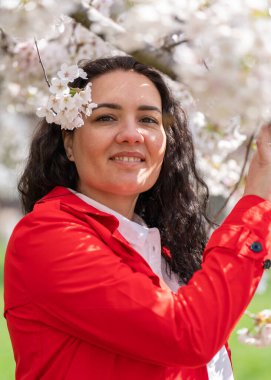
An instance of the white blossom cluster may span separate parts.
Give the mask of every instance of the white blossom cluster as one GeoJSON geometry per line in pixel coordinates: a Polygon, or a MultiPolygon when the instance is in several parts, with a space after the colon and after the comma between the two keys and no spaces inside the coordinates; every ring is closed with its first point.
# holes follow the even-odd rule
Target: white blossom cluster
{"type": "Polygon", "coordinates": [[[42,38],[54,38],[57,23],[59,18],[63,15],[72,14],[81,3],[81,0],[59,1],[56,6],[56,0],[1,0],[0,25],[5,31],[7,33],[21,40],[33,39],[34,35],[37,39],[42,38]]]}
{"type": "Polygon", "coordinates": [[[271,310],[266,309],[256,314],[247,313],[254,320],[254,324],[251,329],[243,328],[237,331],[238,336],[238,340],[242,343],[259,347],[265,347],[271,345],[271,310]]]}
{"type": "MultiPolygon", "coordinates": [[[[110,1],[110,12],[107,8],[107,18],[102,23],[98,16],[92,17],[93,22],[92,29],[106,35],[107,40],[128,52],[148,48],[150,52],[157,49],[164,50],[165,42],[170,35],[173,48],[170,55],[172,59],[170,65],[181,81],[187,85],[197,102],[198,110],[204,113],[209,120],[222,128],[232,117],[239,116],[241,126],[246,134],[250,133],[262,123],[267,121],[271,118],[270,101],[271,89],[269,85],[271,78],[271,72],[269,66],[271,58],[271,49],[270,38],[271,30],[270,1],[266,0],[214,0],[210,1],[202,0],[149,0],[145,2],[135,0],[130,7],[123,7],[118,17],[114,17],[114,8],[110,1]]],[[[89,14],[93,14],[94,8],[89,6],[89,14]]]]}
{"type": "Polygon", "coordinates": [[[213,124],[207,119],[203,113],[199,112],[195,112],[191,117],[190,123],[195,139],[196,152],[198,167],[203,174],[206,182],[211,191],[212,195],[217,196],[229,192],[238,181],[241,173],[241,168],[244,160],[243,157],[245,154],[243,145],[246,140],[246,135],[240,131],[239,118],[234,118],[227,123],[222,130],[218,125],[213,124]]]}
{"type": "Polygon", "coordinates": [[[190,88],[197,101],[199,109],[214,123],[224,123],[232,117],[239,115],[242,127],[246,132],[252,131],[261,123],[269,121],[271,116],[270,100],[271,96],[271,89],[270,85],[271,77],[270,63],[271,59],[271,45],[270,41],[271,29],[271,11],[270,2],[266,0],[256,0],[241,1],[221,0],[217,1],[211,1],[204,7],[200,8],[190,16],[188,22],[184,23],[183,30],[185,37],[188,42],[177,46],[174,52],[175,68],[183,80],[190,88]]]}
{"type": "MultiPolygon", "coordinates": [[[[1,56],[0,61],[0,75],[3,84],[0,96],[2,106],[10,112],[22,112],[33,113],[38,106],[46,101],[48,92],[46,88],[42,69],[38,59],[37,53],[33,38],[21,41],[13,37],[6,35],[3,42],[6,46],[4,52],[1,56]]],[[[68,65],[73,65],[82,59],[95,59],[99,57],[117,54],[123,54],[93,33],[67,16],[64,16],[59,19],[54,38],[50,39],[43,38],[38,40],[38,45],[47,76],[52,77],[64,61],[68,65]]]]}
{"type": "Polygon", "coordinates": [[[67,64],[61,64],[61,70],[57,72],[58,77],[53,77],[49,89],[52,95],[50,95],[46,105],[38,108],[36,113],[40,117],[45,117],[48,123],[54,123],[60,125],[61,129],[70,130],[81,127],[84,124],[83,115],[88,116],[92,115],[92,111],[97,105],[92,102],[91,91],[92,82],[88,82],[84,89],[71,88],[68,84],[76,79],[80,77],[87,80],[87,75],[85,71],[77,66],[78,65],[67,66],[67,64]]]}

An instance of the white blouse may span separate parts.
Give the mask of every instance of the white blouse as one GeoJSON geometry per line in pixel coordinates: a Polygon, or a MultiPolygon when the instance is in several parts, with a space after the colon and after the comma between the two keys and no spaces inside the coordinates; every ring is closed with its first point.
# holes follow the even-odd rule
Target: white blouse
{"type": "MultiPolygon", "coordinates": [[[[80,199],[103,212],[113,215],[118,219],[119,223],[118,230],[137,252],[146,260],[153,271],[155,273],[163,280],[172,291],[176,293],[181,285],[178,281],[178,276],[173,271],[169,277],[166,270],[166,262],[161,253],[161,242],[160,233],[157,228],[148,228],[142,219],[138,215],[134,214],[133,220],[129,220],[122,215],[102,204],[82,194],[69,189],[72,192],[80,198],[80,199]]],[[[210,380],[234,380],[230,360],[226,348],[223,346],[222,348],[207,365],[208,376],[210,380]]]]}

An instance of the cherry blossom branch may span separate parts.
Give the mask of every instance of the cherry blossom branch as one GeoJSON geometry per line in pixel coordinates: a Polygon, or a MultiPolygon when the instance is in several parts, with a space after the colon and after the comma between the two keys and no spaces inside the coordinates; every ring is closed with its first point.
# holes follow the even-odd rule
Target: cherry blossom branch
{"type": "Polygon", "coordinates": [[[46,83],[47,83],[48,87],[50,87],[51,86],[46,73],[43,63],[41,58],[40,53],[37,42],[36,38],[34,38],[34,41],[36,48],[39,59],[39,61],[43,70],[44,75],[46,83]]]}
{"type": "Polygon", "coordinates": [[[163,45],[162,48],[168,51],[171,50],[176,47],[184,43],[188,43],[189,41],[189,39],[183,39],[181,40],[167,44],[163,45]]]}
{"type": "Polygon", "coordinates": [[[244,161],[240,172],[239,179],[236,183],[229,195],[224,202],[220,208],[216,213],[212,219],[213,219],[215,224],[217,224],[217,220],[226,207],[231,198],[237,190],[242,180],[245,170],[246,166],[248,161],[249,155],[251,148],[255,135],[255,133],[252,133],[250,137],[246,146],[246,151],[244,161]]]}

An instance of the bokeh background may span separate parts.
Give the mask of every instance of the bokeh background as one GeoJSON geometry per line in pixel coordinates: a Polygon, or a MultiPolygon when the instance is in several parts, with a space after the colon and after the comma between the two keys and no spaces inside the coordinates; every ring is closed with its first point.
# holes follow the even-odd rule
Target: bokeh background
{"type": "MultiPolygon", "coordinates": [[[[37,124],[36,107],[46,104],[48,89],[34,42],[36,38],[44,68],[49,79],[56,75],[62,63],[73,64],[82,59],[92,59],[118,54],[131,54],[143,62],[151,64],[160,70],[187,114],[195,144],[198,167],[209,187],[211,196],[209,209],[210,217],[218,223],[222,221],[242,193],[248,165],[255,146],[255,137],[260,126],[270,120],[271,78],[271,0],[152,0],[72,0],[68,1],[40,0],[0,0],[0,307],[3,312],[3,268],[5,248],[13,227],[22,216],[16,188],[18,179],[26,160],[29,142],[37,124]]],[[[237,339],[236,331],[242,327],[251,327],[254,321],[244,315],[230,338],[235,380],[270,380],[271,347],[259,348],[242,344],[237,339]]],[[[14,361],[5,321],[2,315],[0,321],[0,380],[14,380],[14,361]]],[[[264,309],[271,309],[271,279],[267,271],[248,310],[256,313],[264,309]]]]}

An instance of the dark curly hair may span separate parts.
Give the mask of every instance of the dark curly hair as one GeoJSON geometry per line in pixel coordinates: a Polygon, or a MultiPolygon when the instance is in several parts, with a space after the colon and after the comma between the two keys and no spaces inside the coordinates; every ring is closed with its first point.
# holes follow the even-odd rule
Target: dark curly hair
{"type": "MultiPolygon", "coordinates": [[[[137,201],[135,212],[143,218],[149,227],[156,227],[160,230],[162,246],[169,250],[172,258],[167,258],[168,268],[179,274],[180,280],[187,283],[194,272],[200,268],[201,262],[201,255],[207,240],[206,227],[208,220],[206,216],[206,210],[208,198],[208,189],[196,170],[194,148],[185,113],[174,99],[167,85],[159,72],[153,68],[137,61],[132,56],[116,56],[92,61],[81,61],[80,66],[86,71],[88,79],[77,78],[70,86],[83,89],[89,81],[96,77],[115,70],[127,71],[132,70],[147,77],[156,87],[160,94],[162,102],[163,123],[167,139],[166,151],[159,178],[153,187],[140,195],[137,201]]],[[[36,132],[31,145],[28,162],[18,186],[24,210],[26,213],[31,211],[36,201],[41,198],[56,186],[65,186],[73,189],[77,189],[78,176],[75,165],[67,158],[63,143],[61,128],[55,124],[48,125],[44,119],[36,132]]]]}

